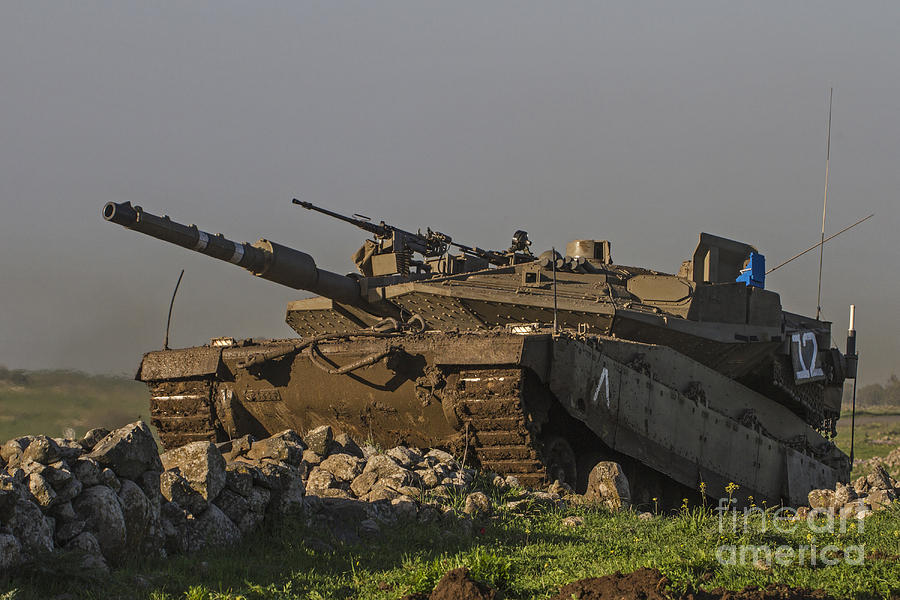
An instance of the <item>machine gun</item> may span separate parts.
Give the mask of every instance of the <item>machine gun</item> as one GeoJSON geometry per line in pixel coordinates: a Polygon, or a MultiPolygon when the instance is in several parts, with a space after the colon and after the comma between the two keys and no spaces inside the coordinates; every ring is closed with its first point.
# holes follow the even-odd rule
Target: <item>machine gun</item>
{"type": "Polygon", "coordinates": [[[372,269],[379,271],[384,270],[372,267],[370,262],[373,257],[390,255],[399,256],[399,260],[393,259],[388,271],[403,272],[404,266],[408,271],[409,265],[424,266],[420,263],[412,260],[411,253],[422,254],[426,259],[443,256],[451,246],[460,250],[463,254],[480,259],[496,266],[506,266],[533,259],[528,247],[532,243],[528,240],[526,231],[517,230],[513,238],[513,243],[508,252],[497,252],[454,242],[450,236],[427,228],[426,233],[412,233],[381,221],[378,225],[359,215],[349,217],[317,206],[307,201],[301,201],[295,198],[292,202],[304,208],[321,213],[351,224],[375,235],[377,247],[366,256],[366,247],[361,248],[355,259],[363,274],[372,275],[366,271],[372,269]]]}
{"type": "Polygon", "coordinates": [[[427,258],[441,256],[447,252],[448,246],[452,241],[450,237],[445,234],[427,229],[427,234],[409,232],[381,221],[378,225],[358,215],[350,217],[316,206],[309,202],[299,200],[295,198],[292,202],[307,209],[322,213],[342,221],[349,223],[374,235],[385,251],[398,252],[408,251],[418,253],[427,258]]]}

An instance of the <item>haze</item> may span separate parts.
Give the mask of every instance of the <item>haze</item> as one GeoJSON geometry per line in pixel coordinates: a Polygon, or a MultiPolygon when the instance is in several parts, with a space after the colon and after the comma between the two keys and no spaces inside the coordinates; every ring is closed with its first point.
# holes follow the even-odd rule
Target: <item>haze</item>
{"type": "MultiPolygon", "coordinates": [[[[703,230],[752,243],[774,264],[817,241],[820,235],[828,87],[835,86],[827,231],[831,233],[873,211],[877,217],[826,245],[822,308],[843,348],[849,303],[857,304],[862,380],[877,381],[898,370],[898,209],[900,138],[897,3],[809,2],[805,3],[637,2],[616,3],[434,2],[289,3],[7,2],[0,11],[0,364],[20,368],[72,368],[95,372],[134,372],[142,352],[162,346],[168,301],[180,269],[186,270],[173,321],[172,346],[198,345],[217,335],[287,337],[293,333],[283,322],[285,303],[301,294],[252,277],[239,269],[103,222],[99,213],[104,202],[129,200],[145,209],[247,242],[266,237],[312,253],[322,268],[348,273],[364,232],[289,204],[294,196],[347,213],[358,212],[411,229],[429,226],[468,244],[505,249],[515,228],[529,231],[538,251],[581,237],[610,239],[615,261],[675,273],[703,230]]],[[[812,253],[770,276],[767,287],[780,292],[785,309],[812,315],[816,306],[817,253],[812,253]]]]}

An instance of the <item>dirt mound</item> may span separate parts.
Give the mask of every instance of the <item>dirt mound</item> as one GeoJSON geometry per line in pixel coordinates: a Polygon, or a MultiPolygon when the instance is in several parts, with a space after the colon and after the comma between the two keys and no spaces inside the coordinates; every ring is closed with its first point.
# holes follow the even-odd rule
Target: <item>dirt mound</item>
{"type": "Polygon", "coordinates": [[[492,588],[474,581],[471,577],[467,568],[463,567],[448,571],[435,587],[430,595],[422,594],[422,593],[405,596],[400,600],[496,600],[497,592],[492,588]]]}
{"type": "MultiPolygon", "coordinates": [[[[719,588],[712,590],[702,589],[678,596],[669,590],[669,579],[662,575],[658,569],[642,568],[626,574],[618,572],[606,576],[583,579],[563,586],[551,600],[835,600],[822,589],[814,590],[796,588],[782,584],[770,584],[765,587],[749,586],[739,591],[732,591],[719,588]]],[[[399,600],[497,600],[497,591],[472,579],[467,568],[463,567],[449,571],[438,583],[430,595],[422,593],[405,596],[399,600]]]]}
{"type": "Polygon", "coordinates": [[[669,580],[656,569],[642,568],[627,574],[618,572],[603,577],[583,579],[563,586],[553,600],[673,600],[677,598],[681,600],[832,600],[823,590],[810,590],[795,588],[781,584],[771,584],[764,588],[749,586],[738,592],[720,589],[710,591],[703,589],[680,596],[676,596],[668,590],[669,580]]]}
{"type": "Polygon", "coordinates": [[[764,588],[749,586],[738,592],[724,590],[720,588],[711,591],[703,590],[686,596],[685,600],[832,600],[832,596],[828,595],[824,590],[810,590],[802,588],[796,588],[781,584],[770,584],[764,588]]]}
{"type": "Polygon", "coordinates": [[[601,577],[583,579],[563,586],[558,595],[553,597],[552,600],[633,600],[669,600],[670,596],[665,593],[669,580],[656,569],[641,568],[633,572],[625,574],[618,572],[601,577]]]}

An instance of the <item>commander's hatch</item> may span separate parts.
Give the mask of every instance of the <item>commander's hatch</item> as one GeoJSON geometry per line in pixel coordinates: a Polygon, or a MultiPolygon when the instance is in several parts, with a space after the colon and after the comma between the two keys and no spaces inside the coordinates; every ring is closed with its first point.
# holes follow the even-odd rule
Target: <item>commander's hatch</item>
{"type": "Polygon", "coordinates": [[[678,275],[699,283],[734,283],[749,259],[751,252],[758,252],[754,246],[704,232],[700,234],[699,241],[692,260],[684,262],[678,275]]]}

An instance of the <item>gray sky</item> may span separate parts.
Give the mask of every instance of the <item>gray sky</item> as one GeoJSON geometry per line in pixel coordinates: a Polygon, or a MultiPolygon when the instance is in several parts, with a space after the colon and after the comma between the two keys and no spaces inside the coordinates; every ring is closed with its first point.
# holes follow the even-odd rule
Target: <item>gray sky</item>
{"type": "MultiPolygon", "coordinates": [[[[628,2],[613,3],[444,2],[203,3],[2,1],[0,13],[0,363],[22,368],[67,367],[96,372],[133,372],[143,351],[161,347],[169,295],[181,268],[187,269],[174,316],[173,345],[194,345],[219,335],[287,337],[283,305],[299,295],[229,266],[103,222],[99,211],[106,201],[131,201],[149,210],[248,242],[263,236],[311,252],[322,267],[346,273],[363,232],[290,205],[293,195],[348,213],[359,212],[412,229],[429,226],[483,247],[505,248],[514,229],[525,228],[541,250],[577,237],[610,238],[615,261],[673,272],[690,255],[701,230],[756,244],[773,265],[818,240],[821,219],[827,89],[835,86],[828,229],[834,231],[873,211],[876,218],[827,245],[822,304],[842,347],[849,303],[858,304],[862,378],[874,381],[899,371],[897,196],[900,185],[899,4],[831,2],[628,2]]],[[[813,253],[769,277],[768,288],[781,292],[785,309],[815,314],[817,259],[813,253]]]]}

